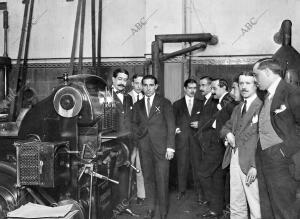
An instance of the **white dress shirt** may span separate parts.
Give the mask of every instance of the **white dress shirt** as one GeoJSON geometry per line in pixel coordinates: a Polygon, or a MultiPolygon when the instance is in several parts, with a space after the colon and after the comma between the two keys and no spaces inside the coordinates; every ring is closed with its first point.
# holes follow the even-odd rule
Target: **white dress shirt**
{"type": "Polygon", "coordinates": [[[212,95],[210,91],[209,93],[205,95],[206,101],[205,99],[204,105],[205,105],[211,96],[212,95]]]}
{"type": "MultiPolygon", "coordinates": [[[[246,109],[246,113],[247,112],[250,106],[255,99],[256,99],[257,95],[256,92],[255,94],[247,98],[244,98],[245,101],[247,101],[246,109]]],[[[241,108],[241,112],[242,112],[244,105],[243,103],[243,106],[241,108]]]]}
{"type": "Polygon", "coordinates": [[[278,86],[281,80],[280,76],[279,78],[274,81],[267,90],[268,90],[269,94],[268,98],[271,99],[272,99],[275,93],[276,89],[278,86]]]}
{"type": "Polygon", "coordinates": [[[113,85],[113,89],[117,96],[120,100],[123,105],[124,95],[123,93],[117,93],[118,91],[113,85]]]}
{"type": "Polygon", "coordinates": [[[190,116],[192,111],[194,101],[194,97],[190,97],[186,95],[185,94],[185,99],[188,110],[190,110],[189,114],[190,112],[190,116]],[[191,102],[191,107],[190,105],[191,109],[189,109],[189,105],[191,102]]]}
{"type": "Polygon", "coordinates": [[[131,92],[133,96],[133,103],[137,102],[138,98],[140,101],[142,99],[144,95],[142,93],[138,93],[134,90],[131,91],[133,92],[131,92]]]}

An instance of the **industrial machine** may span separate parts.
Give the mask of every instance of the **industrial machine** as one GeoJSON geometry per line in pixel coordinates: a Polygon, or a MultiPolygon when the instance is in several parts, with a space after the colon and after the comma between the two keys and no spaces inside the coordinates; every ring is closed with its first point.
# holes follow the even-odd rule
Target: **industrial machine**
{"type": "MultiPolygon", "coordinates": [[[[111,218],[114,205],[114,199],[115,187],[118,167],[122,165],[130,166],[128,147],[119,140],[129,133],[119,133],[115,105],[111,93],[103,79],[94,75],[81,74],[69,76],[65,74],[60,78],[61,84],[55,88],[50,96],[35,105],[27,111],[17,128],[17,134],[14,138],[13,144],[16,150],[15,159],[11,162],[0,162],[0,218],[4,218],[7,212],[12,210],[29,201],[51,206],[68,204],[72,203],[75,210],[79,211],[76,218],[111,218]]],[[[0,133],[9,133],[9,127],[2,126],[0,133]]]]}

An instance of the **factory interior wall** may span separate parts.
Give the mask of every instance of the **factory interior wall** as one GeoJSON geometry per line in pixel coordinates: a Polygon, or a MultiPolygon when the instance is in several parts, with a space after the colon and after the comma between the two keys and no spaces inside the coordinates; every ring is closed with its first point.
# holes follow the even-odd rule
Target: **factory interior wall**
{"type": "MultiPolygon", "coordinates": [[[[102,40],[101,45],[102,62],[98,75],[110,80],[112,71],[119,66],[128,68],[131,75],[143,72],[143,63],[151,57],[151,44],[156,34],[210,33],[217,36],[219,41],[217,45],[208,45],[206,50],[192,53],[191,76],[197,78],[201,75],[221,76],[229,79],[241,69],[248,68],[258,59],[246,58],[250,56],[260,57],[269,56],[275,52],[281,46],[274,42],[273,37],[280,27],[281,23],[284,19],[290,19],[293,23],[293,39],[292,43],[297,51],[300,46],[300,38],[295,36],[300,35],[299,18],[300,0],[294,0],[285,1],[277,0],[254,1],[238,0],[206,1],[202,0],[103,0],[102,40]],[[228,59],[232,61],[223,61],[219,63],[219,59],[228,59]]],[[[34,10],[29,51],[28,84],[37,90],[40,99],[48,95],[57,82],[56,77],[68,71],[69,58],[71,54],[72,43],[77,3],[79,1],[53,0],[36,0],[34,10]]],[[[165,95],[173,101],[183,94],[182,85],[184,80],[188,77],[187,66],[188,56],[165,62],[165,95]]],[[[7,1],[9,15],[8,52],[13,61],[13,69],[14,70],[19,47],[24,7],[23,1],[9,0],[7,1]]],[[[83,55],[84,59],[84,72],[95,73],[91,67],[91,42],[90,7],[91,1],[87,1],[86,13],[84,49],[83,55]]],[[[169,53],[189,46],[182,43],[164,45],[164,52],[169,53]]],[[[3,43],[0,39],[0,51],[3,51],[3,43]]],[[[2,40],[3,32],[1,27],[0,34],[2,40]]],[[[12,71],[10,79],[16,74],[12,71]]],[[[0,23],[2,23],[2,16],[0,16],[0,23]]],[[[78,47],[76,54],[78,57],[78,47]]]]}

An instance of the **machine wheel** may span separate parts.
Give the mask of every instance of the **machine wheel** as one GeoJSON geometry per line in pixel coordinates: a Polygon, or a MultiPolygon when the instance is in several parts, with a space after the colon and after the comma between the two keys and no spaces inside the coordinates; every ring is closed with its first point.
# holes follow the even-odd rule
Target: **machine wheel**
{"type": "Polygon", "coordinates": [[[16,171],[15,167],[12,164],[4,162],[0,162],[0,219],[4,219],[9,211],[11,211],[15,209],[21,205],[27,203],[28,197],[27,192],[26,192],[19,190],[15,187],[17,178],[16,171]]]}

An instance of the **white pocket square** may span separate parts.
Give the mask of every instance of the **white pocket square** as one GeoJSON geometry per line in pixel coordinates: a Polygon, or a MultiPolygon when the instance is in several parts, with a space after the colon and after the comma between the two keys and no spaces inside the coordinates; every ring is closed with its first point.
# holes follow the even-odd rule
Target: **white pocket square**
{"type": "Polygon", "coordinates": [[[196,113],[196,114],[200,114],[200,111],[199,111],[197,112],[196,113]]]}
{"type": "Polygon", "coordinates": [[[274,111],[275,115],[282,112],[286,110],[288,108],[283,104],[279,107],[281,108],[279,108],[274,111]]]}
{"type": "Polygon", "coordinates": [[[251,124],[254,124],[258,122],[258,115],[257,114],[253,116],[251,124]]]}

